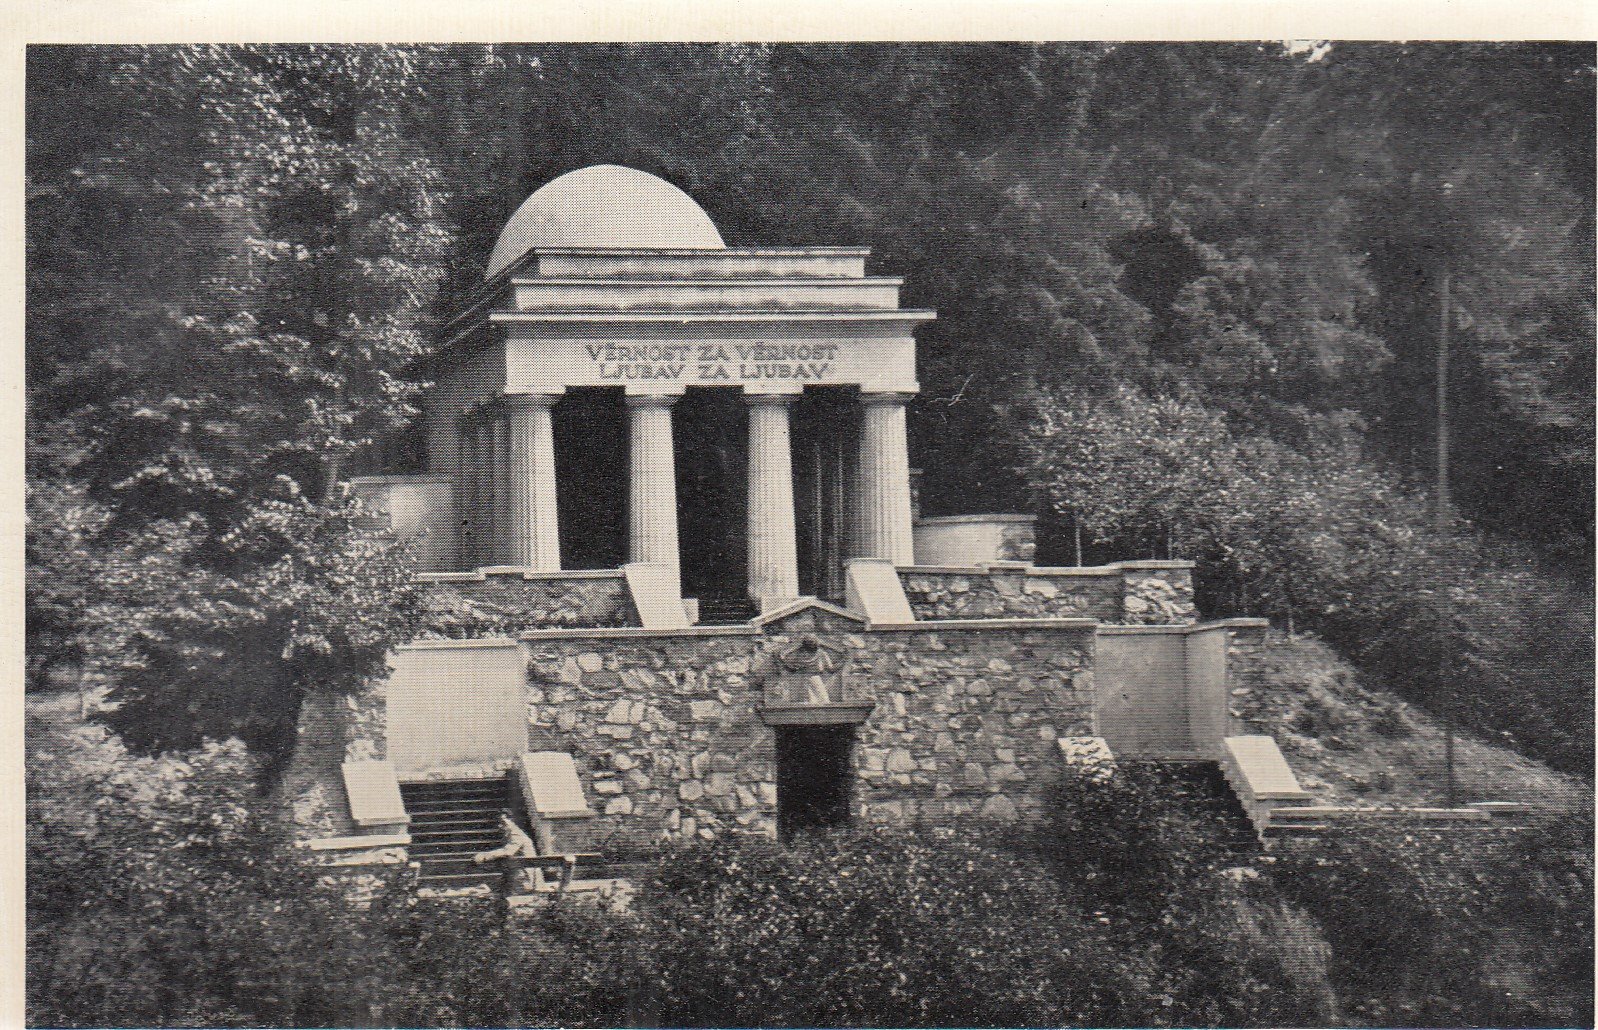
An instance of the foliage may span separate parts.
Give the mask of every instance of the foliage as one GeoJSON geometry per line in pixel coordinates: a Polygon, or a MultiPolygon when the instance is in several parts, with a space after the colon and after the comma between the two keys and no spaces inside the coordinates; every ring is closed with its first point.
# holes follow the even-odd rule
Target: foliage
{"type": "Polygon", "coordinates": [[[99,649],[107,640],[91,613],[99,596],[98,581],[90,553],[93,539],[109,518],[103,508],[86,498],[80,484],[55,480],[30,480],[26,485],[27,531],[25,536],[26,602],[25,648],[29,691],[49,688],[55,671],[76,667],[80,669],[95,656],[106,657],[99,649]]]}
{"type": "Polygon", "coordinates": [[[254,764],[236,742],[163,758],[136,757],[89,726],[68,733],[38,718],[30,722],[27,858],[29,1022],[36,1025],[369,1026],[373,1019],[408,1026],[622,1025],[628,990],[639,978],[627,965],[634,924],[609,912],[569,906],[508,920],[502,900],[421,905],[401,876],[393,876],[367,909],[358,908],[294,848],[255,784],[254,764]]]}
{"type": "Polygon", "coordinates": [[[1276,879],[1281,891],[1314,915],[1332,945],[1332,975],[1353,1016],[1385,1025],[1589,1025],[1592,1017],[1592,822],[1590,812],[1563,813],[1520,835],[1437,831],[1373,821],[1284,850],[1276,879]]]}
{"type": "Polygon", "coordinates": [[[1088,914],[1059,904],[1050,879],[1033,865],[973,840],[884,834],[815,838],[786,851],[773,843],[731,842],[688,848],[664,860],[641,899],[652,942],[658,1018],[667,1025],[836,1026],[1143,1024],[1160,1016],[1148,1000],[1149,971],[1136,952],[1116,954],[1105,949],[1106,937],[1088,914]]]}
{"type": "Polygon", "coordinates": [[[143,749],[190,748],[204,740],[238,736],[259,753],[280,760],[291,752],[300,703],[311,691],[353,692],[386,669],[386,655],[394,643],[415,637],[425,604],[411,573],[405,549],[362,527],[359,508],[316,505],[294,494],[292,482],[285,480],[281,499],[259,501],[251,518],[230,535],[226,546],[243,554],[237,574],[221,574],[189,560],[197,543],[191,534],[146,533],[136,561],[123,560],[105,571],[110,587],[125,593],[138,589],[160,600],[159,610],[128,606],[127,652],[119,659],[104,718],[132,746],[143,749]]]}
{"type": "Polygon", "coordinates": [[[1107,779],[1067,776],[1056,786],[1045,821],[1025,843],[1052,869],[1068,899],[1097,917],[1122,949],[1145,948],[1153,962],[1167,1018],[1181,1025],[1326,1025],[1337,1017],[1336,999],[1325,975],[1329,949],[1305,914],[1279,897],[1262,875],[1257,846],[1239,814],[1216,805],[1217,784],[1193,780],[1190,775],[1149,765],[1129,765],[1107,779]]]}
{"type": "Polygon", "coordinates": [[[357,918],[341,898],[321,885],[259,808],[251,781],[253,770],[239,745],[213,745],[179,759],[134,759],[113,743],[61,739],[30,753],[27,833],[28,937],[27,951],[30,1023],[56,1025],[329,1025],[366,1016],[363,1000],[374,996],[382,976],[357,918]]]}
{"type": "Polygon", "coordinates": [[[425,343],[421,320],[436,288],[447,236],[438,171],[407,139],[406,124],[423,95],[410,52],[396,47],[33,48],[29,55],[29,471],[41,484],[29,542],[44,579],[30,597],[42,667],[84,649],[50,591],[66,591],[99,637],[92,657],[118,668],[110,719],[137,748],[192,747],[202,738],[239,737],[279,754],[289,745],[300,698],[309,686],[351,690],[411,628],[413,607],[396,560],[362,537],[336,491],[351,456],[414,418],[418,383],[402,377],[425,343]],[[44,524],[66,510],[47,490],[95,511],[90,523],[44,524]]]}
{"type": "Polygon", "coordinates": [[[1335,446],[1320,446],[1309,454],[1241,431],[1195,398],[1150,396],[1123,386],[1105,397],[1060,393],[1041,397],[1028,446],[1029,472],[1058,512],[1069,513],[1093,539],[1198,559],[1206,611],[1271,616],[1321,633],[1385,687],[1487,737],[1511,743],[1568,771],[1591,769],[1592,680],[1583,672],[1591,663],[1591,599],[1524,570],[1525,561],[1506,548],[1492,549],[1466,525],[1439,534],[1419,498],[1393,486],[1389,478],[1335,446]]]}

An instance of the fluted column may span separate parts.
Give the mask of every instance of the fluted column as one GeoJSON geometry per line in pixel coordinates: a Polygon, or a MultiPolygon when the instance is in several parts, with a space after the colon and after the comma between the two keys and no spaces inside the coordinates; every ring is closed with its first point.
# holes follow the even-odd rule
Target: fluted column
{"type": "Polygon", "coordinates": [[[510,520],[510,466],[508,414],[502,405],[495,405],[489,410],[488,431],[490,438],[490,457],[489,467],[492,502],[491,564],[502,565],[514,562],[510,520]]]}
{"type": "Polygon", "coordinates": [[[799,594],[789,409],[795,395],[746,394],[744,398],[749,408],[748,467],[748,526],[747,579],[749,596],[766,608],[794,598],[799,594]]]}
{"type": "Polygon", "coordinates": [[[907,393],[862,394],[862,420],[857,471],[857,502],[858,520],[856,557],[886,558],[898,565],[913,564],[913,544],[906,417],[907,393]]]}
{"type": "Polygon", "coordinates": [[[518,394],[505,397],[508,414],[508,485],[509,562],[536,571],[558,571],[561,567],[558,522],[556,473],[551,409],[558,396],[550,394],[518,394]]]}
{"type": "Polygon", "coordinates": [[[678,398],[672,395],[628,395],[625,400],[629,413],[630,459],[629,526],[629,553],[631,562],[665,564],[679,569],[677,508],[671,406],[678,398]]]}
{"type": "Polygon", "coordinates": [[[462,565],[468,568],[476,566],[479,554],[480,518],[478,507],[478,463],[475,412],[465,412],[461,420],[459,474],[462,565]]]}

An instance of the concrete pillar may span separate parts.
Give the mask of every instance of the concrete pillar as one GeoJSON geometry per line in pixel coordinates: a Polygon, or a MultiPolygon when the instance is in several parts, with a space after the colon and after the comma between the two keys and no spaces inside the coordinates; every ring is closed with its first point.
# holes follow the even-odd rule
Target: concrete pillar
{"type": "Polygon", "coordinates": [[[900,393],[868,393],[861,396],[863,412],[857,469],[857,498],[858,524],[856,557],[888,559],[897,565],[914,564],[906,416],[906,406],[911,396],[900,393]]]}
{"type": "Polygon", "coordinates": [[[629,525],[629,559],[631,563],[668,564],[674,571],[680,568],[674,452],[672,430],[671,406],[678,398],[673,395],[629,395],[624,399],[629,413],[630,458],[629,525]]]}
{"type": "Polygon", "coordinates": [[[558,571],[561,567],[558,524],[557,487],[551,409],[558,396],[551,394],[518,394],[506,396],[508,439],[507,479],[509,486],[508,510],[509,544],[507,559],[510,563],[537,571],[558,571]]]}
{"type": "Polygon", "coordinates": [[[799,596],[789,409],[795,394],[746,394],[744,398],[749,410],[748,467],[748,524],[747,579],[749,596],[767,609],[799,596]]]}

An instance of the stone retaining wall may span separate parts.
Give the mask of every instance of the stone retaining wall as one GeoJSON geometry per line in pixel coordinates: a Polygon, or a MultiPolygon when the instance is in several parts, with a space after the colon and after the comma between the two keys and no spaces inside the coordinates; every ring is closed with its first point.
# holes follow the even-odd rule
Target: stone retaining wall
{"type": "Polygon", "coordinates": [[[775,833],[776,806],[775,729],[764,724],[759,710],[765,680],[775,672],[777,655],[810,637],[847,655],[847,674],[875,691],[876,707],[856,731],[854,812],[865,821],[897,823],[923,818],[946,824],[962,817],[1014,818],[1037,810],[1045,784],[1058,766],[1054,740],[1091,731],[1093,628],[1066,624],[865,631],[856,621],[811,608],[756,630],[606,638],[528,639],[531,748],[570,752],[603,823],[599,847],[614,850],[667,835],[711,837],[723,832],[775,833]]]}
{"type": "Polygon", "coordinates": [[[382,760],[386,755],[386,707],[381,686],[348,695],[314,693],[303,701],[297,727],[295,754],[277,790],[295,825],[307,836],[347,836],[361,833],[351,817],[340,768],[345,761],[382,760]]]}
{"type": "Polygon", "coordinates": [[[530,574],[515,570],[503,572],[484,570],[476,573],[424,574],[419,577],[425,587],[429,614],[424,636],[465,639],[518,634],[532,629],[555,628],[639,626],[639,621],[623,572],[530,574]]]}
{"type": "Polygon", "coordinates": [[[1092,618],[1109,624],[1191,624],[1197,621],[1190,563],[1173,561],[1121,563],[1093,568],[1047,568],[1000,564],[967,568],[916,566],[900,568],[901,583],[917,620],[1020,618],[1092,618]]]}

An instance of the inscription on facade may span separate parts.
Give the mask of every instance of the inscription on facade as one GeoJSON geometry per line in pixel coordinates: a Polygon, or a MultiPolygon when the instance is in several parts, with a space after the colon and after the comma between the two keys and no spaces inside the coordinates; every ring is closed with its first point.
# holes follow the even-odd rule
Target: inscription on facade
{"type": "Polygon", "coordinates": [[[586,344],[584,348],[590,361],[597,366],[597,379],[602,382],[650,381],[735,382],[770,380],[826,382],[836,362],[840,344],[828,343],[769,344],[765,343],[653,343],[645,344],[586,344]]]}

